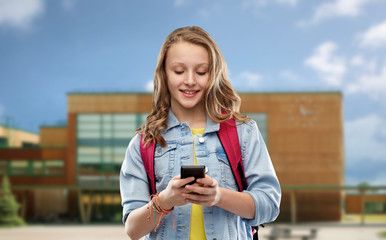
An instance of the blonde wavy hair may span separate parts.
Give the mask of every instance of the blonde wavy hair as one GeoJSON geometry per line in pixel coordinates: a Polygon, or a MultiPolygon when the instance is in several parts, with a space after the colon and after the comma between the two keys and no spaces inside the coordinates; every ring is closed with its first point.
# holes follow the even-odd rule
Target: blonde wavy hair
{"type": "Polygon", "coordinates": [[[167,128],[166,122],[171,104],[171,98],[167,83],[167,79],[165,69],[165,62],[169,48],[176,42],[184,41],[204,47],[208,51],[209,57],[209,80],[205,90],[204,99],[204,104],[206,113],[212,121],[218,123],[226,121],[231,118],[243,122],[250,120],[247,116],[240,113],[239,111],[241,103],[241,99],[230,83],[227,73],[227,66],[224,58],[217,44],[213,39],[206,31],[198,26],[178,28],[168,35],[161,48],[157,61],[157,65],[154,74],[154,79],[153,83],[154,87],[152,109],[144,124],[136,130],[136,133],[143,134],[143,139],[145,146],[154,140],[163,147],[167,146],[165,139],[161,136],[160,131],[167,128]]]}

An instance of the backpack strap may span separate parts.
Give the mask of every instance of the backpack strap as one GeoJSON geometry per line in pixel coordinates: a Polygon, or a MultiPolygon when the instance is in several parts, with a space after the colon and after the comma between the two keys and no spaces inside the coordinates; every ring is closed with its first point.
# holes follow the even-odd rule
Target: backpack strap
{"type": "MultiPolygon", "coordinates": [[[[243,167],[241,151],[237,132],[237,128],[235,120],[233,118],[221,123],[220,124],[220,128],[217,133],[225,151],[232,169],[233,174],[236,180],[240,192],[247,189],[247,184],[244,172],[244,167],[243,167]]],[[[258,239],[258,234],[259,226],[252,226],[253,240],[258,239]]],[[[262,223],[260,226],[265,227],[262,223]]]]}
{"type": "Polygon", "coordinates": [[[148,146],[144,146],[143,138],[143,134],[141,135],[140,146],[140,152],[141,156],[147,175],[149,183],[149,190],[150,194],[156,194],[155,176],[154,165],[154,159],[155,145],[156,147],[155,141],[150,142],[148,146]]]}
{"type": "Polygon", "coordinates": [[[228,158],[228,160],[231,166],[232,171],[237,183],[240,192],[246,189],[247,187],[242,160],[241,152],[237,130],[236,123],[234,119],[230,119],[226,121],[221,123],[220,124],[220,128],[217,133],[228,158]]]}

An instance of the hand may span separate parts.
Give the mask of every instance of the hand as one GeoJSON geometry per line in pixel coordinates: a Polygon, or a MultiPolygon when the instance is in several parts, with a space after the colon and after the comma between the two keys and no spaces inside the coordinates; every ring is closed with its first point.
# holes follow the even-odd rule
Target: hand
{"type": "Polygon", "coordinates": [[[191,177],[183,179],[180,178],[180,175],[177,175],[169,181],[168,185],[166,189],[159,193],[159,198],[161,206],[163,209],[168,210],[174,207],[175,206],[181,206],[187,204],[188,202],[184,196],[183,195],[183,194],[188,192],[189,191],[184,188],[185,185],[194,180],[194,177],[191,177]]]}
{"type": "Polygon", "coordinates": [[[205,178],[201,178],[197,179],[196,183],[195,183],[191,185],[186,185],[185,188],[187,192],[182,194],[182,195],[188,202],[196,204],[203,205],[209,207],[216,205],[219,201],[221,196],[221,193],[217,180],[214,179],[209,177],[210,176],[205,175],[205,178]]]}

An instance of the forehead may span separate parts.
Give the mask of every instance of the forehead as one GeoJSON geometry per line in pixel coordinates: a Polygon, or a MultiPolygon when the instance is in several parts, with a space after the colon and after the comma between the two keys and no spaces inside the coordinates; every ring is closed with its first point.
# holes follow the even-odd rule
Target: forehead
{"type": "Polygon", "coordinates": [[[167,64],[176,63],[182,63],[187,64],[191,63],[200,64],[205,64],[203,63],[209,64],[209,54],[207,50],[202,46],[188,42],[184,41],[180,41],[171,45],[171,46],[168,50],[166,57],[166,62],[167,64]]]}

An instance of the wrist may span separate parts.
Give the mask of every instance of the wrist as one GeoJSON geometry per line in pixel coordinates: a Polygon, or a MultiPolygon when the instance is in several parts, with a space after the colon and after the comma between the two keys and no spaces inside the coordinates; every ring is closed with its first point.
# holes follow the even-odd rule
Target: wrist
{"type": "Polygon", "coordinates": [[[174,204],[169,200],[168,199],[164,191],[161,191],[158,195],[159,203],[161,208],[165,210],[171,210],[174,206],[174,204]]]}
{"type": "Polygon", "coordinates": [[[221,207],[223,204],[223,195],[227,193],[226,192],[227,189],[220,187],[218,189],[219,192],[218,197],[215,201],[215,202],[214,206],[221,207]]]}

